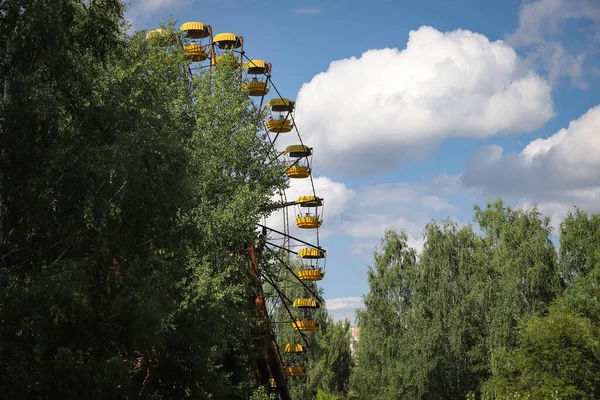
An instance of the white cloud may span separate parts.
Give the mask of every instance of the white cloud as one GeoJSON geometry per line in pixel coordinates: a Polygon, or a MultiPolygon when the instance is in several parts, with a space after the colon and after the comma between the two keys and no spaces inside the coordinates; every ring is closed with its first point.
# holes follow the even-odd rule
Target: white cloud
{"type": "Polygon", "coordinates": [[[494,146],[482,149],[475,154],[468,163],[461,179],[465,186],[481,188],[486,194],[520,197],[520,205],[528,207],[536,204],[542,213],[551,217],[555,228],[564,217],[576,206],[589,212],[600,212],[600,136],[597,132],[600,128],[600,105],[589,110],[578,119],[570,122],[568,127],[545,139],[537,139],[529,143],[520,153],[504,155],[502,147],[494,146]]]}
{"type": "Polygon", "coordinates": [[[519,45],[541,44],[546,42],[549,35],[555,35],[559,33],[561,24],[568,20],[577,19],[583,19],[590,20],[597,24],[600,24],[600,3],[592,0],[538,0],[530,2],[524,4],[519,13],[519,26],[513,34],[508,35],[507,40],[512,43],[519,45]]]}
{"type": "Polygon", "coordinates": [[[348,199],[344,205],[345,212],[327,226],[332,235],[336,234],[346,236],[354,239],[353,253],[358,254],[366,253],[370,256],[375,247],[379,242],[387,228],[393,228],[404,231],[409,237],[409,244],[418,250],[422,250],[422,231],[426,224],[433,218],[445,219],[458,210],[448,200],[437,197],[447,188],[438,181],[421,181],[422,182],[386,184],[367,186],[362,187],[355,190],[355,195],[348,199]]]}
{"type": "Polygon", "coordinates": [[[569,54],[567,50],[559,43],[548,42],[538,46],[537,48],[528,53],[526,60],[533,66],[547,72],[547,80],[555,86],[561,77],[569,78],[572,85],[582,89],[586,89],[590,86],[584,80],[583,65],[586,59],[586,53],[581,53],[576,56],[569,54]]]}
{"type": "Polygon", "coordinates": [[[594,0],[538,0],[523,4],[519,14],[519,26],[514,33],[507,35],[507,41],[515,46],[528,48],[527,61],[533,66],[547,73],[549,80],[554,84],[562,77],[567,77],[576,86],[584,89],[589,86],[583,81],[585,58],[590,46],[597,42],[600,32],[600,3],[594,0]],[[583,20],[592,22],[591,26],[580,25],[575,33],[578,37],[579,47],[588,47],[584,51],[576,55],[570,54],[560,43],[564,24],[570,20],[583,20]]]}
{"type": "MultiPolygon", "coordinates": [[[[321,239],[344,236],[352,239],[352,253],[369,259],[387,227],[405,231],[409,237],[409,244],[419,251],[423,249],[422,231],[425,225],[433,218],[446,219],[458,210],[445,196],[456,191],[460,182],[454,177],[441,176],[431,181],[374,185],[351,189],[342,183],[334,181],[327,177],[318,177],[314,179],[315,193],[324,199],[324,222],[318,233],[321,239]]],[[[288,208],[288,217],[291,236],[314,244],[316,240],[315,230],[297,229],[293,219],[300,210],[298,206],[288,208]]],[[[291,180],[292,187],[286,191],[288,201],[294,201],[300,196],[313,194],[310,180],[291,180]]],[[[265,223],[270,227],[283,232],[283,210],[272,213],[265,223]]],[[[278,244],[283,240],[280,234],[272,234],[272,241],[278,244]]]]}
{"type": "Polygon", "coordinates": [[[352,307],[356,307],[362,305],[362,297],[347,297],[343,298],[337,298],[326,300],[327,309],[331,311],[336,310],[352,307]]]}
{"type": "Polygon", "coordinates": [[[296,119],[307,143],[315,147],[315,166],[347,174],[367,173],[394,168],[407,161],[422,159],[444,139],[452,137],[468,137],[481,138],[495,135],[536,130],[554,115],[550,87],[542,78],[527,70],[513,49],[501,41],[491,42],[483,35],[464,30],[443,33],[425,26],[410,32],[406,50],[391,49],[369,50],[360,57],[332,62],[328,71],[318,74],[308,83],[303,85],[297,97],[296,119]]]}
{"type": "Polygon", "coordinates": [[[600,105],[588,111],[577,120],[570,122],[569,126],[546,139],[537,139],[529,143],[520,153],[504,155],[502,147],[492,146],[479,150],[467,164],[461,180],[465,185],[485,188],[490,193],[530,196],[534,199],[564,196],[566,191],[586,190],[600,186],[600,136],[598,132],[600,125],[600,105]]]}
{"type": "Polygon", "coordinates": [[[394,210],[375,210],[371,209],[361,215],[355,219],[347,221],[342,225],[342,231],[348,236],[358,239],[381,238],[384,232],[387,228],[393,228],[402,229],[413,237],[418,237],[424,226],[420,221],[409,218],[405,216],[400,216],[394,215],[394,210]]]}
{"type": "Polygon", "coordinates": [[[137,26],[140,21],[145,21],[150,16],[162,11],[169,10],[173,11],[189,5],[193,3],[193,0],[132,0],[127,10],[125,17],[128,20],[133,24],[132,29],[142,29],[137,26]]]}
{"type": "Polygon", "coordinates": [[[600,213],[600,187],[588,189],[566,191],[563,193],[557,193],[553,198],[543,199],[527,197],[522,198],[518,205],[529,208],[535,205],[542,214],[551,218],[551,224],[553,228],[553,237],[558,244],[559,234],[559,227],[561,222],[566,218],[569,213],[574,211],[576,207],[589,213],[600,213]]]}
{"type": "Polygon", "coordinates": [[[337,298],[326,300],[327,310],[332,316],[335,321],[342,321],[347,318],[353,324],[355,320],[355,310],[358,309],[364,308],[364,305],[362,301],[362,297],[346,297],[344,298],[337,298]]]}

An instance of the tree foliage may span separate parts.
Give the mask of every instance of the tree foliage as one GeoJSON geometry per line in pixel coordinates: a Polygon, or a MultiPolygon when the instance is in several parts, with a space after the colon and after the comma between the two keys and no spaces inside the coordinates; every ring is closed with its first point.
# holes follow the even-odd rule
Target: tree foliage
{"type": "Polygon", "coordinates": [[[402,381],[406,376],[405,369],[406,365],[401,362],[409,349],[402,345],[402,339],[407,329],[413,302],[414,292],[412,285],[416,271],[416,252],[407,246],[407,235],[387,230],[382,241],[381,251],[375,253],[375,265],[368,270],[368,278],[371,291],[364,297],[365,309],[357,314],[361,328],[356,363],[351,379],[353,391],[360,398],[368,398],[391,399],[406,394],[405,386],[402,381]]]}
{"type": "Polygon", "coordinates": [[[600,363],[600,266],[597,261],[600,248],[600,228],[598,215],[589,216],[580,210],[575,210],[561,224],[561,236],[560,263],[565,277],[571,284],[550,306],[547,314],[535,316],[521,323],[518,330],[519,339],[518,346],[505,352],[497,361],[498,370],[492,381],[495,395],[506,398],[515,393],[533,398],[581,399],[596,398],[600,396],[600,373],[598,367],[600,363]]]}
{"type": "Polygon", "coordinates": [[[599,394],[598,368],[598,316],[597,267],[600,245],[598,218],[577,210],[562,223],[560,259],[551,240],[552,230],[549,221],[535,209],[514,209],[497,200],[483,209],[475,206],[475,220],[481,231],[480,235],[469,225],[460,227],[453,221],[433,222],[425,226],[423,251],[417,259],[415,251],[408,246],[406,235],[392,230],[386,232],[368,273],[370,292],[364,297],[365,309],[357,313],[361,331],[355,367],[351,377],[352,394],[359,399],[418,398],[423,399],[490,398],[594,398],[599,394]]]}
{"type": "Polygon", "coordinates": [[[167,39],[145,40],[142,31],[129,38],[123,31],[121,2],[114,0],[70,1],[17,0],[2,2],[0,33],[4,97],[0,111],[2,228],[0,283],[0,390],[6,397],[42,398],[249,398],[254,390],[254,361],[264,353],[254,338],[263,334],[250,300],[255,293],[250,284],[246,248],[255,239],[255,227],[275,190],[285,186],[280,163],[264,162],[272,152],[266,136],[257,132],[262,115],[253,109],[233,64],[222,63],[214,72],[189,79],[185,55],[167,39]]]}

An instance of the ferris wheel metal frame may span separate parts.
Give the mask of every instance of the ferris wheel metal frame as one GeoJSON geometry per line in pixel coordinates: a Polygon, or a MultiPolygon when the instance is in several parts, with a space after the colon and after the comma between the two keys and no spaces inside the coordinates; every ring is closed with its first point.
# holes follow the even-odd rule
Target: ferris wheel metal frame
{"type": "MultiPolygon", "coordinates": [[[[174,34],[178,37],[177,44],[183,48],[189,60],[188,73],[192,76],[195,71],[215,68],[223,57],[232,56],[240,69],[240,77],[250,97],[258,98],[258,112],[270,109],[270,121],[263,121],[263,128],[270,143],[269,153],[273,152],[274,157],[268,161],[285,157],[287,164],[285,173],[289,179],[310,179],[311,193],[289,202],[285,190],[279,190],[280,202],[273,204],[267,211],[281,211],[284,230],[272,228],[265,223],[256,224],[261,233],[257,235],[256,241],[248,246],[249,271],[256,288],[256,296],[253,300],[256,311],[263,321],[268,345],[264,359],[257,360],[257,367],[260,377],[260,383],[275,388],[281,400],[291,400],[286,379],[305,375],[305,368],[298,366],[287,366],[281,353],[304,354],[309,346],[305,333],[319,329],[319,323],[310,318],[311,310],[319,308],[321,301],[316,282],[324,279],[326,250],[320,246],[319,228],[323,221],[324,200],[317,196],[312,175],[312,148],[304,144],[294,117],[295,102],[283,97],[272,80],[272,65],[262,60],[251,59],[246,56],[243,37],[229,32],[213,35],[212,26],[200,22],[185,22],[174,34]],[[316,245],[291,235],[289,220],[289,208],[296,206],[301,209],[295,220],[299,228],[315,230],[316,235],[316,245]],[[289,343],[279,346],[277,342],[278,325],[282,323],[291,323],[306,346],[299,343],[289,343]],[[301,285],[311,298],[290,299],[279,284],[287,279],[301,285]],[[289,146],[282,152],[277,152],[276,143],[279,136],[294,130],[300,143],[289,146]],[[267,252],[278,269],[277,274],[270,273],[272,265],[260,265],[259,256],[267,252]],[[290,254],[300,257],[301,269],[296,273],[290,265],[290,254]],[[269,285],[276,294],[270,298],[265,297],[264,284],[269,285]],[[276,318],[284,308],[291,321],[280,321],[276,318]],[[271,88],[277,93],[263,108],[264,100],[271,88]],[[303,309],[305,318],[301,320],[290,308],[303,309]],[[292,241],[306,247],[294,252],[292,241]],[[314,208],[314,213],[301,214],[302,208],[314,208]],[[273,118],[273,112],[278,113],[278,118],[273,118]],[[275,133],[274,138],[269,137],[269,133],[275,133]],[[208,65],[201,64],[208,60],[208,65]]],[[[147,40],[165,33],[165,28],[148,31],[147,40]]]]}

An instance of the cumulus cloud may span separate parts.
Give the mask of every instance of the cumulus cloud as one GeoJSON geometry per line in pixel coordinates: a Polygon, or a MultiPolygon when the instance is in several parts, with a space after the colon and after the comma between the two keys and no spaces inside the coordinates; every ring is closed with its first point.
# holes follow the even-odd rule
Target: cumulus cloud
{"type": "Polygon", "coordinates": [[[539,0],[530,2],[524,4],[519,13],[519,26],[515,32],[507,36],[507,40],[512,43],[520,45],[525,45],[546,43],[548,36],[557,35],[560,31],[561,24],[568,20],[579,19],[584,19],[589,20],[596,24],[600,24],[600,4],[592,0],[539,0]]]}
{"type": "Polygon", "coordinates": [[[528,53],[526,60],[541,70],[546,71],[548,81],[554,85],[563,77],[568,78],[573,85],[581,89],[585,89],[589,88],[589,84],[585,82],[583,69],[586,58],[586,53],[581,53],[577,55],[572,55],[559,43],[548,42],[538,46],[533,50],[528,53]]]}
{"type": "Polygon", "coordinates": [[[547,200],[533,199],[525,197],[519,202],[519,206],[529,208],[536,206],[541,213],[551,219],[551,224],[553,228],[555,238],[558,239],[559,227],[560,223],[566,218],[569,213],[575,211],[575,206],[589,213],[600,213],[600,187],[595,189],[585,190],[569,191],[552,199],[547,200]]]}
{"type": "Polygon", "coordinates": [[[564,195],[565,191],[581,191],[600,186],[600,137],[597,132],[600,125],[600,106],[595,106],[578,119],[569,123],[568,127],[545,139],[537,139],[531,142],[519,153],[505,155],[501,146],[493,146],[482,149],[475,154],[467,164],[461,180],[465,185],[484,188],[491,193],[496,193],[534,197],[552,197],[564,195]]]}
{"type": "Polygon", "coordinates": [[[516,31],[506,37],[508,42],[517,47],[522,47],[528,49],[527,62],[546,73],[550,82],[554,84],[562,77],[566,77],[576,86],[584,89],[589,86],[584,81],[584,63],[586,59],[586,53],[597,41],[600,36],[600,3],[594,0],[539,0],[525,3],[519,12],[519,25],[516,31]],[[592,23],[588,26],[580,25],[576,33],[580,47],[587,48],[582,52],[574,56],[560,44],[563,28],[566,21],[583,20],[592,23]]]}
{"type": "Polygon", "coordinates": [[[408,234],[410,245],[420,251],[423,245],[421,234],[424,227],[432,218],[445,219],[458,210],[449,200],[438,197],[445,188],[439,181],[431,181],[372,185],[361,188],[357,197],[349,205],[349,211],[343,221],[335,229],[345,235],[355,239],[358,243],[356,249],[358,253],[364,253],[370,255],[381,238],[385,230],[389,228],[394,228],[402,230],[408,234]]]}
{"type": "Polygon", "coordinates": [[[556,228],[561,220],[576,206],[589,212],[600,212],[600,137],[597,132],[600,127],[600,106],[596,106],[576,120],[570,122],[567,128],[562,129],[546,139],[537,139],[531,142],[519,153],[505,155],[501,147],[495,146],[482,149],[472,157],[461,177],[464,186],[482,189],[487,194],[521,197],[521,205],[528,207],[536,204],[542,213],[551,217],[556,228]]]}
{"type": "Polygon", "coordinates": [[[344,298],[337,298],[326,300],[327,309],[331,311],[342,309],[350,307],[362,305],[362,297],[346,297],[344,298]]]}
{"type": "Polygon", "coordinates": [[[554,115],[550,86],[536,74],[527,70],[513,49],[501,41],[491,42],[483,35],[464,30],[442,33],[431,27],[425,26],[410,32],[406,50],[391,49],[369,50],[359,57],[332,62],[327,72],[316,75],[310,82],[303,85],[297,97],[296,119],[308,143],[315,148],[315,166],[345,174],[369,173],[394,168],[407,161],[422,159],[446,138],[455,137],[485,138],[495,135],[532,131],[540,127],[554,115]]]}

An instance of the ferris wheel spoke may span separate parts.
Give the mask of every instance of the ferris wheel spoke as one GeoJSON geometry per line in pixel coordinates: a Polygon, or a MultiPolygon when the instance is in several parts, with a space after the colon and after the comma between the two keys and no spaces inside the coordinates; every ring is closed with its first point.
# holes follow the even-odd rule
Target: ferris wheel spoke
{"type": "Polygon", "coordinates": [[[305,289],[309,291],[314,297],[320,300],[321,300],[318,294],[314,293],[312,289],[306,285],[306,283],[288,266],[286,262],[281,259],[273,250],[268,247],[265,248],[283,265],[283,266],[289,273],[295,277],[297,281],[303,285],[305,289]]]}
{"type": "MultiPolygon", "coordinates": [[[[283,301],[285,297],[274,283],[270,282],[269,282],[277,292],[280,296],[282,296],[282,303],[287,312],[291,319],[290,323],[294,324],[297,324],[298,320],[294,317],[291,311],[287,305],[285,301],[283,301]]],[[[309,347],[308,341],[302,331],[298,330],[307,347],[309,347]]]]}

